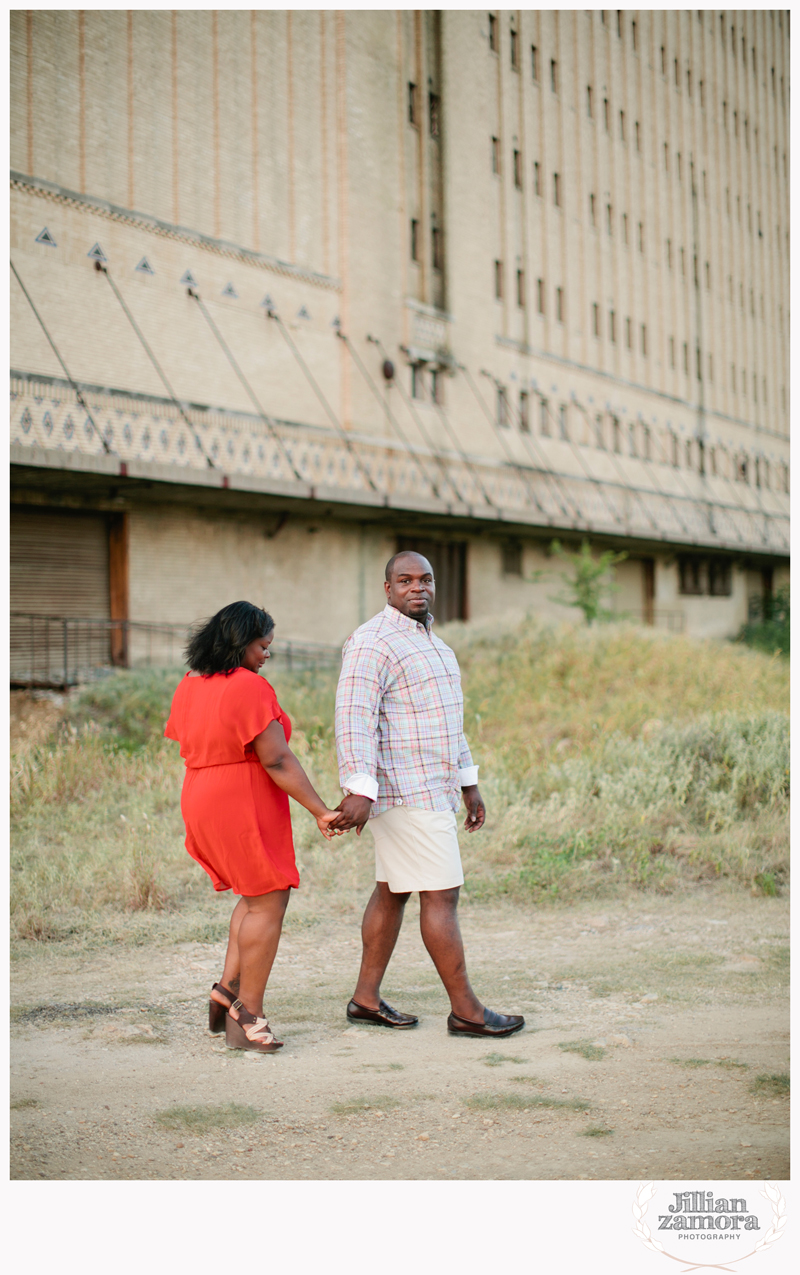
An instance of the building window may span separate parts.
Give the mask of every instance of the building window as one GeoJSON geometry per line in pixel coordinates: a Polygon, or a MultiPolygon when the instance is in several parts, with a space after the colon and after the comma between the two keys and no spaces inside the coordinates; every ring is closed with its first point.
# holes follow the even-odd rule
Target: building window
{"type": "Polygon", "coordinates": [[[513,163],[514,183],[516,188],[522,189],[522,159],[520,150],[513,150],[513,163]]]}
{"type": "Polygon", "coordinates": [[[509,423],[509,419],[507,393],[505,387],[497,386],[497,423],[499,427],[508,427],[509,423]]]}
{"type": "Polygon", "coordinates": [[[683,344],[683,369],[685,374],[688,375],[689,373],[689,366],[688,345],[685,341],[683,344]]]}
{"type": "Polygon", "coordinates": [[[620,131],[620,140],[624,143],[626,139],[625,134],[625,116],[624,111],[620,111],[619,115],[620,131]]]}
{"type": "Polygon", "coordinates": [[[674,432],[670,432],[671,446],[671,461],[674,468],[679,468],[679,447],[677,435],[674,432]]]}
{"type": "Polygon", "coordinates": [[[671,239],[666,239],[666,256],[668,268],[671,269],[672,267],[672,244],[671,239]]]}
{"type": "Polygon", "coordinates": [[[539,65],[538,50],[536,46],[531,46],[531,60],[532,80],[537,83],[539,82],[539,65]]]}
{"type": "Polygon", "coordinates": [[[678,180],[682,181],[682,176],[681,153],[679,151],[676,155],[676,164],[678,180]]]}
{"type": "Polygon", "coordinates": [[[685,445],[685,458],[686,468],[689,470],[693,469],[693,444],[691,439],[687,439],[685,445]]]}
{"type": "Polygon", "coordinates": [[[558,287],[556,290],[556,317],[557,321],[563,323],[564,321],[564,295],[562,287],[558,287]]]}
{"type": "Polygon", "coordinates": [[[489,47],[491,51],[496,52],[497,50],[497,23],[496,16],[491,13],[488,15],[489,31],[489,47]]]}
{"type": "Polygon", "coordinates": [[[687,68],[687,94],[691,99],[691,70],[687,68]]]}
{"type": "Polygon", "coordinates": [[[595,195],[590,193],[589,198],[589,207],[590,221],[592,226],[596,226],[596,218],[595,195]]]}
{"type": "Polygon", "coordinates": [[[607,218],[607,232],[610,237],[613,232],[613,212],[611,204],[607,204],[606,208],[607,218]]]}
{"type": "Polygon", "coordinates": [[[626,213],[623,213],[621,218],[622,228],[622,239],[624,244],[628,245],[628,218],[626,213]]]}
{"type": "Polygon", "coordinates": [[[435,270],[442,270],[442,239],[441,230],[435,226],[432,229],[432,265],[435,270]]]}
{"type": "Polygon", "coordinates": [[[513,28],[510,29],[510,61],[512,69],[518,70],[518,32],[513,28]]]}
{"type": "Polygon", "coordinates": [[[499,139],[493,136],[491,139],[491,168],[493,173],[499,174],[500,170],[500,148],[499,139]]]}
{"type": "Polygon", "coordinates": [[[542,436],[549,437],[550,433],[549,406],[548,402],[544,397],[540,401],[540,432],[542,436]]]}
{"type": "Polygon", "coordinates": [[[648,352],[647,341],[647,329],[646,324],[641,324],[640,330],[641,346],[641,353],[643,357],[647,357],[648,352]]]}
{"type": "Polygon", "coordinates": [[[439,138],[440,133],[440,97],[430,92],[429,97],[429,116],[430,136],[439,138]]]}
{"type": "Polygon", "coordinates": [[[640,253],[644,253],[644,246],[643,223],[639,221],[638,226],[638,249],[640,253]]]}
{"type": "Polygon", "coordinates": [[[559,435],[562,440],[568,441],[569,437],[568,420],[568,408],[566,404],[559,405],[559,435]]]}
{"type": "Polygon", "coordinates": [[[635,143],[637,152],[641,152],[641,135],[640,124],[637,120],[634,125],[635,133],[635,143]]]}
{"type": "Polygon", "coordinates": [[[700,559],[690,558],[680,558],[679,563],[679,591],[681,595],[700,595],[704,594],[702,563],[700,559]]]}
{"type": "Polygon", "coordinates": [[[701,109],[704,109],[705,105],[704,98],[704,81],[700,80],[698,85],[700,100],[701,109]]]}
{"type": "Polygon", "coordinates": [[[520,431],[526,433],[530,433],[530,401],[528,391],[521,391],[519,398],[519,423],[520,431]]]}
{"type": "Polygon", "coordinates": [[[414,83],[408,83],[408,115],[409,123],[415,126],[418,124],[417,87],[414,83]]]}
{"type": "Polygon", "coordinates": [[[651,431],[649,427],[645,425],[643,428],[643,450],[644,460],[651,461],[652,441],[651,431]]]}
{"type": "Polygon", "coordinates": [[[553,173],[553,202],[556,207],[561,207],[561,186],[560,175],[557,173],[553,173]]]}
{"type": "Polygon", "coordinates": [[[591,86],[587,86],[587,115],[589,119],[593,119],[593,91],[591,86]]]}
{"type": "Polygon", "coordinates": [[[498,260],[494,260],[494,275],[495,299],[501,299],[503,295],[503,291],[502,284],[503,280],[502,275],[502,263],[498,260]]]}
{"type": "Polygon", "coordinates": [[[522,567],[522,544],[518,541],[507,541],[502,544],[501,551],[502,573],[506,575],[522,576],[523,572],[522,567]]]}
{"type": "Polygon", "coordinates": [[[713,561],[708,562],[708,591],[710,596],[730,596],[732,592],[732,578],[731,563],[724,561],[713,561]]]}
{"type": "Polygon", "coordinates": [[[609,130],[610,112],[608,99],[604,98],[603,104],[604,116],[604,127],[607,134],[609,130]]]}
{"type": "Polygon", "coordinates": [[[632,349],[632,321],[630,317],[626,317],[625,322],[625,344],[628,349],[632,349]]]}
{"type": "Polygon", "coordinates": [[[637,25],[636,21],[632,21],[631,25],[632,41],[632,47],[634,52],[636,52],[638,48],[637,43],[637,25]]]}
{"type": "Polygon", "coordinates": [[[537,310],[539,314],[544,315],[545,311],[545,289],[544,280],[538,277],[537,282],[537,310]]]}
{"type": "Polygon", "coordinates": [[[710,290],[711,286],[710,273],[710,264],[707,260],[705,263],[705,285],[707,290],[710,290]]]}
{"type": "Polygon", "coordinates": [[[674,77],[675,85],[678,89],[680,86],[679,62],[676,57],[674,60],[674,77]]]}
{"type": "Polygon", "coordinates": [[[669,352],[669,367],[674,370],[675,366],[675,344],[674,337],[670,336],[668,344],[669,352]]]}
{"type": "Polygon", "coordinates": [[[618,37],[622,39],[622,11],[617,11],[617,21],[618,37]]]}
{"type": "Polygon", "coordinates": [[[411,234],[410,235],[411,257],[412,261],[419,261],[419,224],[418,220],[412,219],[410,225],[411,234]]]}
{"type": "Polygon", "coordinates": [[[533,165],[533,177],[534,195],[541,197],[541,172],[539,163],[535,161],[533,165]]]}
{"type": "Polygon", "coordinates": [[[668,143],[665,142],[663,146],[664,156],[665,171],[669,171],[669,156],[668,143]]]}
{"type": "Polygon", "coordinates": [[[629,455],[634,458],[638,456],[637,442],[636,437],[636,426],[635,422],[629,422],[628,429],[628,439],[629,455]]]}
{"type": "Polygon", "coordinates": [[[431,373],[431,398],[434,403],[441,406],[444,400],[444,376],[440,370],[434,369],[431,373]]]}
{"type": "Polygon", "coordinates": [[[411,394],[413,399],[421,400],[424,399],[424,370],[422,365],[418,364],[411,364],[411,394]]]}
{"type": "Polygon", "coordinates": [[[518,269],[516,273],[517,295],[517,304],[520,308],[524,308],[525,304],[525,291],[524,270],[518,269]]]}
{"type": "Polygon", "coordinates": [[[612,343],[616,343],[616,316],[614,310],[609,310],[609,339],[612,343]]]}
{"type": "Polygon", "coordinates": [[[600,338],[600,327],[599,306],[597,303],[593,303],[592,310],[592,314],[593,336],[600,338]]]}
{"type": "Polygon", "coordinates": [[[661,74],[665,76],[666,74],[666,51],[664,46],[661,46],[660,51],[661,70],[661,74]]]}
{"type": "Polygon", "coordinates": [[[551,90],[554,93],[558,93],[558,71],[557,62],[551,59],[550,66],[551,90]]]}
{"type": "Polygon", "coordinates": [[[603,419],[603,414],[597,413],[595,420],[595,441],[597,449],[605,450],[605,443],[603,419]]]}

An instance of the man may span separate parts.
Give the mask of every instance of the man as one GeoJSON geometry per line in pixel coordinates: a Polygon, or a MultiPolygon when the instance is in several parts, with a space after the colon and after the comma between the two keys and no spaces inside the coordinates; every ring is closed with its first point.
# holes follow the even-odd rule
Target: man
{"type": "Polygon", "coordinates": [[[459,890],[463,882],[455,815],[462,793],[467,811],[465,829],[472,834],[483,826],[486,811],[477,786],[477,771],[463,733],[463,701],[458,664],[454,652],[432,633],[435,585],[431,564],[420,554],[404,551],[392,557],[385,570],[386,608],[352,635],[345,645],[336,703],[336,736],[340,778],[345,794],[334,829],[342,832],[356,826],[359,836],[368,819],[375,839],[376,884],[362,921],[363,954],[358,982],[346,1018],[402,1029],[416,1026],[418,1018],[394,1010],[380,998],[380,985],[400,931],[405,905],[412,891],[419,891],[421,936],[449,995],[452,1010],[446,1023],[450,1034],[493,1037],[508,1036],[524,1027],[523,1017],[499,1014],[484,1007],[470,987],[457,915],[459,890]]]}

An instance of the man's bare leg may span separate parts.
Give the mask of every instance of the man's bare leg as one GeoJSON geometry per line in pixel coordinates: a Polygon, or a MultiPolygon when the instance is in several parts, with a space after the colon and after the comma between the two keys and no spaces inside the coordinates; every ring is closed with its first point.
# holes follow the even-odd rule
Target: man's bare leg
{"type": "Polygon", "coordinates": [[[423,940],[450,998],[452,1013],[467,1021],[484,1024],[484,1007],[472,990],[467,973],[463,943],[458,922],[457,909],[460,887],[438,891],[420,891],[420,927],[423,940]]]}
{"type": "Polygon", "coordinates": [[[362,959],[358,982],[352,999],[363,1008],[378,1010],[380,1003],[380,985],[398,938],[409,893],[391,893],[386,882],[377,882],[364,914],[362,925],[362,959]]]}

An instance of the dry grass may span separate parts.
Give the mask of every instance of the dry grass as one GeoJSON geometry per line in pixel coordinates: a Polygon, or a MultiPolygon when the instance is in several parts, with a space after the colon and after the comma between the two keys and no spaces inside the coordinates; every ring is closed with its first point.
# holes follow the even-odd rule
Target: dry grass
{"type": "MultiPolygon", "coordinates": [[[[481,770],[481,788],[489,810],[486,833],[462,840],[468,893],[474,901],[503,895],[523,901],[596,897],[629,888],[670,892],[718,877],[761,894],[780,893],[788,874],[788,671],[786,661],[731,644],[695,641],[621,625],[597,630],[545,627],[530,620],[504,629],[449,627],[444,635],[458,652],[464,679],[466,730],[481,770]]],[[[177,747],[161,734],[179,669],[117,674],[70,697],[61,724],[42,741],[29,732],[11,757],[13,933],[22,940],[67,940],[79,944],[158,939],[214,941],[225,936],[230,900],[213,894],[203,873],[185,853],[179,804],[183,770],[177,747]]],[[[318,909],[349,911],[367,890],[371,875],[371,838],[323,841],[308,813],[293,805],[295,842],[304,885],[288,915],[288,925],[313,924],[318,909]]],[[[334,671],[288,674],[276,662],[273,683],[294,724],[292,746],[331,805],[339,799],[333,735],[334,671]]]]}

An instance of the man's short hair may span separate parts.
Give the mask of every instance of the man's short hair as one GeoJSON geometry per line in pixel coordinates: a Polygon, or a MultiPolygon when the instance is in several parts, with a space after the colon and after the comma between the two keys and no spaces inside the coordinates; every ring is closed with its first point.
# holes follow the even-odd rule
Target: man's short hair
{"type": "MultiPolygon", "coordinates": [[[[411,550],[402,550],[392,556],[385,566],[385,578],[386,582],[391,582],[392,575],[396,562],[401,558],[408,556],[417,556],[427,562],[429,561],[425,556],[417,551],[411,550]]],[[[431,575],[433,573],[431,568],[431,575]]]]}

